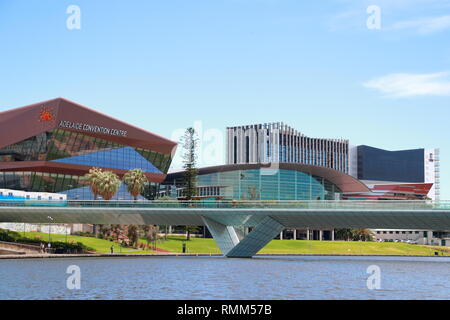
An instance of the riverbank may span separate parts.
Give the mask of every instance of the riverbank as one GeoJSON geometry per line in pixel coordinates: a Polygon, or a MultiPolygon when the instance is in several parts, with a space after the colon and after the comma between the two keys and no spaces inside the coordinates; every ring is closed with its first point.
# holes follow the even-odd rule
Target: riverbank
{"type": "MultiPolygon", "coordinates": [[[[93,258],[150,258],[173,257],[221,257],[224,255],[218,254],[184,253],[151,253],[149,254],[40,254],[36,255],[32,254],[10,255],[0,255],[0,260],[12,260],[35,259],[54,259],[93,258]]],[[[440,255],[436,256],[424,255],[373,255],[365,254],[367,255],[345,254],[258,254],[254,257],[406,257],[428,258],[432,257],[443,258],[447,258],[450,256],[440,255]]]]}
{"type": "MultiPolygon", "coordinates": [[[[368,255],[381,256],[435,256],[436,251],[441,255],[450,256],[450,252],[444,247],[440,248],[409,244],[405,243],[377,242],[343,241],[317,241],[295,240],[273,240],[261,250],[258,254],[270,255],[274,254],[279,255],[340,255],[349,256],[360,255],[364,256],[368,255]]],[[[157,251],[119,247],[118,243],[92,237],[86,237],[70,235],[66,236],[62,235],[51,234],[50,237],[52,241],[80,242],[88,247],[92,248],[95,254],[102,254],[106,256],[110,254],[111,246],[114,246],[114,252],[123,255],[127,254],[132,255],[136,254],[143,255],[181,255],[184,243],[186,246],[186,252],[192,255],[222,255],[214,240],[206,238],[192,238],[188,241],[182,236],[173,236],[167,237],[167,240],[161,240],[156,242],[157,251]]],[[[47,240],[50,235],[41,233],[20,233],[25,236],[34,239],[37,237],[43,240],[47,240]]],[[[146,243],[143,238],[139,242],[146,243]]]]}
{"type": "Polygon", "coordinates": [[[72,258],[117,258],[148,257],[166,257],[189,256],[222,256],[217,254],[197,254],[189,253],[191,254],[173,253],[159,253],[137,254],[119,254],[121,253],[113,254],[92,254],[86,253],[88,254],[36,254],[4,255],[0,255],[0,260],[3,259],[49,259],[72,258]]]}

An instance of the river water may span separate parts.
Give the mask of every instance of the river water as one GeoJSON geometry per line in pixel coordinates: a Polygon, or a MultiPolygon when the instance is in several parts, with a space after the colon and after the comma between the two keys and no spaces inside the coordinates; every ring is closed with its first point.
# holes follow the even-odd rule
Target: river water
{"type": "MultiPolygon", "coordinates": [[[[14,260],[0,260],[0,299],[450,299],[450,257],[361,257],[291,256],[279,257],[267,256],[250,259],[230,259],[219,257],[179,257],[101,258],[14,260]],[[80,289],[68,290],[67,279],[72,275],[65,272],[70,265],[78,266],[80,271],[80,289]]],[[[72,276],[69,283],[75,283],[72,276]]]]}

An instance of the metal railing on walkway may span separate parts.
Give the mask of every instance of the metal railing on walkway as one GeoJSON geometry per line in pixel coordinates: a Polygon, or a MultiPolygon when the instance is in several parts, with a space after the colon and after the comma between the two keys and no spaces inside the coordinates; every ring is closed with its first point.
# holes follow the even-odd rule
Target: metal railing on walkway
{"type": "Polygon", "coordinates": [[[325,209],[340,210],[356,209],[365,210],[450,210],[450,201],[392,200],[316,200],[312,201],[260,200],[229,200],[207,201],[191,201],[163,200],[141,201],[117,201],[111,200],[107,201],[103,200],[93,201],[54,201],[32,200],[23,200],[15,202],[11,200],[7,202],[0,202],[0,207],[31,207],[35,206],[44,207],[71,207],[94,208],[156,208],[211,209],[259,209],[302,209],[321,210],[325,209]]]}

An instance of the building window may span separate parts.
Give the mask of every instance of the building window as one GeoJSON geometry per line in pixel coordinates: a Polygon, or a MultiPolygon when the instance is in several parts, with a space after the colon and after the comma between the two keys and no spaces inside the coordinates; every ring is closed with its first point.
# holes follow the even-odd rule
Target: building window
{"type": "Polygon", "coordinates": [[[234,164],[237,164],[237,138],[235,135],[234,140],[234,164]]]}
{"type": "Polygon", "coordinates": [[[249,163],[250,162],[249,159],[250,154],[248,153],[250,153],[249,146],[250,148],[249,143],[249,138],[247,135],[246,140],[246,163],[249,163]]]}

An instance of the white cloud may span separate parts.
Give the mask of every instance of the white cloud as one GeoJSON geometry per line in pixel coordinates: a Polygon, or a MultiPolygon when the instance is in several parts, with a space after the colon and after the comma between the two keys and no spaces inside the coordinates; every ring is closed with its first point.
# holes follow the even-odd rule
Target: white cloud
{"type": "Polygon", "coordinates": [[[450,95],[450,81],[446,79],[450,73],[448,72],[438,72],[440,73],[424,74],[409,74],[403,73],[391,74],[373,79],[363,84],[365,87],[375,89],[390,97],[400,97],[423,96],[432,95],[443,96],[450,95]]]}
{"type": "Polygon", "coordinates": [[[398,30],[407,29],[415,29],[420,34],[428,34],[436,32],[450,28],[450,15],[445,15],[447,16],[433,17],[423,18],[412,20],[396,22],[390,29],[398,30]]]}

